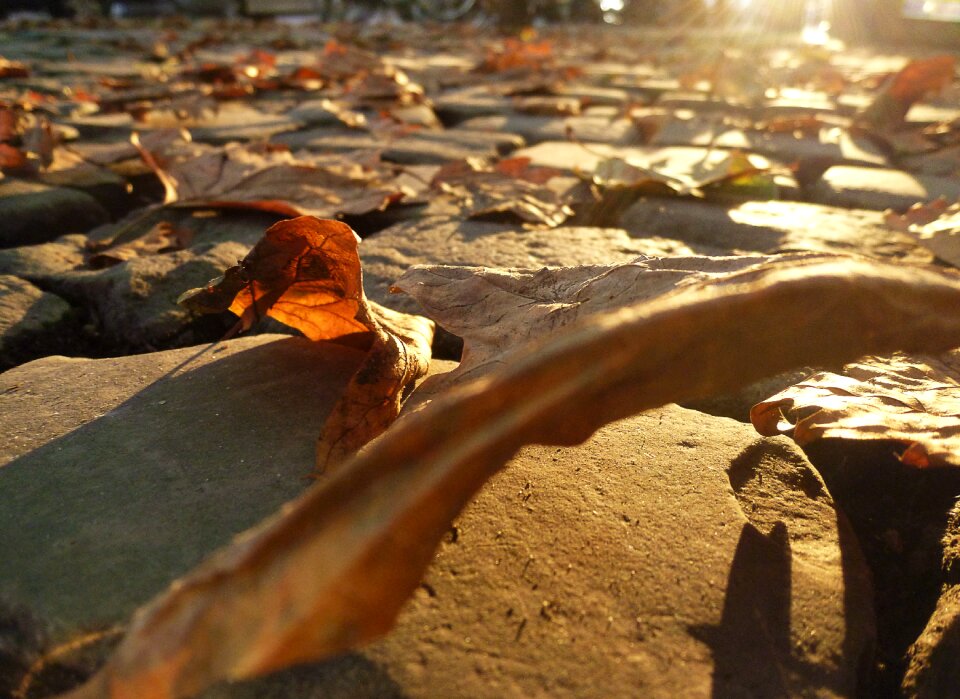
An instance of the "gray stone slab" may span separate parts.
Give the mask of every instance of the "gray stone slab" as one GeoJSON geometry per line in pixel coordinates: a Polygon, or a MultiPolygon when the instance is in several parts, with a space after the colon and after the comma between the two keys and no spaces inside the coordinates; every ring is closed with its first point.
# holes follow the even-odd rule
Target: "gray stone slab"
{"type": "Polygon", "coordinates": [[[34,182],[5,178],[0,183],[0,248],[47,242],[65,234],[83,232],[109,220],[109,215],[102,205],[89,194],[70,188],[49,186],[34,182]]]}
{"type": "Polygon", "coordinates": [[[45,344],[64,330],[64,326],[70,315],[71,305],[54,294],[43,291],[27,281],[11,275],[0,274],[0,368],[9,367],[26,358],[41,355],[45,344]]]}
{"type": "Polygon", "coordinates": [[[763,154],[782,162],[807,161],[815,160],[826,164],[845,163],[876,165],[888,165],[888,159],[881,149],[872,141],[863,136],[855,135],[840,127],[824,127],[817,136],[796,135],[791,133],[773,133],[735,128],[725,124],[722,119],[691,115],[684,118],[666,118],[650,140],[648,145],[683,145],[710,146],[729,149],[735,148],[763,154]]]}
{"type": "Polygon", "coordinates": [[[0,567],[0,594],[5,610],[23,608],[52,643],[127,620],[130,613],[211,552],[300,492],[308,482],[318,430],[359,361],[360,353],[333,345],[292,338],[261,336],[167,352],[101,360],[48,357],[0,374],[0,410],[4,423],[0,460],[4,565],[0,567]]]}
{"type": "Polygon", "coordinates": [[[942,196],[952,200],[960,196],[960,179],[908,173],[898,170],[839,165],[829,168],[809,190],[809,198],[815,202],[828,205],[855,208],[882,210],[889,208],[904,210],[916,203],[928,202],[942,196]]]}
{"type": "Polygon", "coordinates": [[[861,658],[871,650],[873,636],[870,579],[847,524],[834,509],[824,486],[799,449],[782,439],[758,439],[746,425],[670,406],[607,426],[579,448],[526,447],[484,488],[461,516],[395,628],[382,641],[330,662],[305,666],[253,682],[222,685],[203,694],[203,699],[248,699],[268,697],[528,697],[532,696],[757,697],[786,696],[844,697],[857,695],[861,658]]]}
{"type": "Polygon", "coordinates": [[[0,274],[10,274],[34,282],[42,282],[52,276],[75,269],[83,265],[88,237],[81,234],[71,234],[47,243],[4,249],[0,249],[0,274]]]}
{"type": "MultiPolygon", "coordinates": [[[[108,268],[95,271],[71,271],[49,277],[46,282],[57,293],[80,302],[94,310],[104,339],[119,350],[136,352],[195,344],[209,339],[210,327],[198,334],[193,326],[194,316],[176,303],[178,297],[187,290],[203,286],[244,257],[250,248],[238,242],[226,242],[167,253],[134,258],[108,268]]],[[[224,327],[213,332],[223,332],[228,328],[224,327]]]]}
{"type": "Polygon", "coordinates": [[[770,201],[747,202],[735,207],[727,207],[694,200],[653,198],[641,200],[627,210],[620,223],[632,235],[645,236],[658,235],[682,241],[698,252],[712,254],[719,250],[726,254],[737,252],[772,253],[807,251],[862,255],[882,260],[919,264],[931,264],[934,256],[916,241],[915,237],[890,230],[880,212],[854,209],[844,209],[800,202],[770,201]]]}

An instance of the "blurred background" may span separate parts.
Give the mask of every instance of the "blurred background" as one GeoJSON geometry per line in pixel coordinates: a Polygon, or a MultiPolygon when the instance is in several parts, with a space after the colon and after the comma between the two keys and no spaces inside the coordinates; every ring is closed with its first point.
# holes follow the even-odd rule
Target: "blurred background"
{"type": "Polygon", "coordinates": [[[74,18],[96,16],[116,18],[176,15],[267,18],[272,17],[296,17],[335,21],[363,21],[371,18],[422,21],[470,21],[496,23],[508,28],[559,22],[585,22],[618,25],[652,25],[679,30],[696,27],[748,29],[802,33],[807,43],[824,43],[831,37],[854,43],[901,43],[960,46],[960,0],[0,0],[0,17],[22,14],[74,18]]]}

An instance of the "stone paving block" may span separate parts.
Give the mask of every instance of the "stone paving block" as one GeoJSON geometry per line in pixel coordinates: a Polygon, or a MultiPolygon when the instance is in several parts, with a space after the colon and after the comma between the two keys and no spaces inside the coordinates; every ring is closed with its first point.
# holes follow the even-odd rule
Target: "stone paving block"
{"type": "Polygon", "coordinates": [[[109,215],[102,205],[89,194],[67,187],[53,187],[30,181],[6,178],[0,181],[0,230],[0,247],[8,247],[46,242],[68,233],[78,233],[86,231],[109,220],[109,215]]]}
{"type": "Polygon", "coordinates": [[[883,260],[917,264],[931,264],[934,256],[912,236],[890,230],[879,211],[845,209],[792,201],[751,201],[732,208],[701,201],[659,198],[649,198],[637,202],[621,217],[621,225],[633,235],[646,236],[657,235],[680,240],[699,252],[710,255],[721,249],[725,255],[736,252],[771,253],[806,251],[861,255],[883,260]]]}
{"type": "Polygon", "coordinates": [[[881,210],[891,208],[900,211],[905,210],[914,204],[928,202],[942,196],[952,200],[960,196],[960,182],[957,178],[915,174],[898,170],[841,165],[830,167],[809,190],[809,198],[816,203],[842,207],[881,210]]]}

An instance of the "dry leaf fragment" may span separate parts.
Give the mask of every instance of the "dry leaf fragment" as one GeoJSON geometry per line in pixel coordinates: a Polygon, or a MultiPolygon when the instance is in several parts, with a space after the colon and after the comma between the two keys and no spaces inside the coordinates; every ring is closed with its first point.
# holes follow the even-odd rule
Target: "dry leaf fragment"
{"type": "Polygon", "coordinates": [[[29,68],[22,62],[9,60],[0,56],[0,79],[9,78],[16,78],[27,77],[31,74],[29,68]]]}
{"type": "Polygon", "coordinates": [[[388,182],[378,172],[346,167],[347,162],[335,168],[316,164],[304,155],[295,155],[281,147],[233,143],[219,149],[199,144],[168,144],[168,152],[160,154],[149,151],[138,139],[132,138],[143,159],[165,186],[165,203],[213,208],[247,208],[272,212],[291,217],[305,215],[327,218],[345,214],[361,214],[382,210],[402,199],[405,192],[388,182]]]}
{"type": "Polygon", "coordinates": [[[939,91],[945,87],[954,79],[955,69],[955,60],[953,56],[943,55],[925,59],[920,59],[912,61],[890,79],[875,99],[859,116],[859,120],[862,124],[880,130],[894,130],[902,125],[911,106],[929,93],[939,91]]]}
{"type": "Polygon", "coordinates": [[[900,457],[904,463],[919,467],[960,465],[960,351],[954,350],[939,357],[897,354],[891,357],[872,357],[845,366],[840,374],[826,372],[818,373],[758,404],[751,411],[751,420],[758,432],[765,435],[788,434],[801,446],[820,438],[836,438],[856,440],[893,440],[903,443],[905,449],[900,457]]]}
{"type": "Polygon", "coordinates": [[[436,173],[431,181],[431,186],[455,198],[464,216],[478,219],[491,218],[509,214],[525,222],[556,228],[574,213],[559,193],[535,180],[545,178],[549,180],[555,171],[549,168],[528,168],[529,159],[516,159],[492,167],[477,159],[467,159],[446,164],[436,173]]]}
{"type": "Polygon", "coordinates": [[[664,296],[693,285],[722,282],[725,278],[750,270],[816,263],[838,258],[820,252],[770,256],[765,255],[718,257],[697,256],[666,258],[639,258],[627,263],[532,270],[418,265],[411,268],[397,281],[392,290],[404,292],[414,297],[429,317],[464,341],[463,356],[457,369],[424,383],[448,384],[464,377],[477,378],[486,374],[504,361],[503,354],[537,338],[546,336],[587,317],[664,296]]]}
{"type": "Polygon", "coordinates": [[[327,422],[318,445],[317,466],[322,470],[347,456],[384,430],[396,417],[407,391],[428,370],[433,324],[424,318],[407,318],[369,303],[363,293],[357,234],[345,223],[306,216],[275,223],[244,259],[206,287],[185,292],[177,302],[193,311],[205,313],[228,310],[240,317],[239,326],[245,331],[261,318],[267,315],[303,332],[309,339],[334,341],[365,349],[369,352],[327,422]]]}
{"type": "Polygon", "coordinates": [[[130,241],[117,243],[98,251],[89,257],[87,261],[88,266],[94,269],[101,269],[112,266],[133,258],[170,252],[184,249],[190,244],[192,237],[192,232],[187,229],[176,228],[168,222],[163,221],[153,225],[146,233],[130,241]]]}
{"type": "Polygon", "coordinates": [[[811,265],[777,265],[732,276],[722,285],[693,285],[668,297],[601,314],[529,346],[483,378],[463,384],[410,416],[329,478],[323,480],[275,516],[218,552],[136,614],[126,636],[105,667],[87,684],[69,695],[70,699],[134,698],[169,699],[191,696],[220,679],[249,677],[343,652],[385,633],[419,582],[449,524],[482,485],[525,443],[570,444],[581,442],[602,425],[663,403],[730,391],[765,376],[803,365],[836,365],[862,355],[899,349],[941,351],[960,344],[960,284],[952,276],[891,265],[844,260],[811,265]]]}

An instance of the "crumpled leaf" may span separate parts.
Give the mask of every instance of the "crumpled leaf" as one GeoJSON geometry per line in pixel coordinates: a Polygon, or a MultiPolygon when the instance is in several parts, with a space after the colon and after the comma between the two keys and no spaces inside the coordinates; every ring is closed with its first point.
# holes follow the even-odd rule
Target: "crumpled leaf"
{"type": "Polygon", "coordinates": [[[326,423],[318,443],[317,465],[321,470],[334,465],[383,431],[396,418],[405,395],[428,369],[433,328],[431,320],[388,311],[369,302],[364,296],[356,233],[344,223],[312,217],[301,217],[275,223],[244,259],[206,287],[185,292],[177,302],[195,312],[208,313],[228,310],[240,317],[238,326],[245,331],[261,318],[267,315],[301,331],[309,339],[334,341],[365,349],[369,352],[326,423]]]}
{"type": "Polygon", "coordinates": [[[926,204],[915,204],[903,215],[888,210],[884,215],[885,223],[895,230],[913,234],[921,245],[929,250],[941,260],[960,268],[960,201],[951,204],[942,197],[926,204]]]}
{"type": "Polygon", "coordinates": [[[642,196],[689,196],[739,200],[754,199],[768,200],[780,198],[775,169],[768,165],[756,165],[753,160],[756,156],[733,149],[720,159],[706,159],[690,172],[674,172],[657,162],[649,163],[638,161],[632,158],[610,157],[599,160],[594,169],[591,180],[595,190],[593,204],[584,214],[585,224],[617,226],[622,214],[642,196]]]}
{"type": "Polygon", "coordinates": [[[733,149],[720,161],[707,161],[692,173],[672,173],[653,164],[648,165],[621,158],[606,158],[598,162],[593,174],[593,181],[603,188],[621,188],[640,189],[664,185],[678,195],[704,196],[709,189],[716,189],[722,186],[729,191],[736,190],[753,192],[758,198],[773,199],[778,198],[777,186],[773,178],[772,167],[755,165],[748,154],[733,149]]]}
{"type": "Polygon", "coordinates": [[[186,229],[177,228],[168,222],[163,221],[153,225],[146,233],[128,242],[120,242],[97,251],[88,258],[87,262],[88,266],[94,269],[101,269],[112,266],[137,257],[146,256],[184,249],[190,244],[192,237],[192,232],[186,229]]]}
{"type": "Polygon", "coordinates": [[[830,255],[818,253],[801,253],[781,256],[747,255],[724,257],[695,256],[664,258],[638,258],[628,263],[530,270],[451,266],[413,266],[395,283],[393,290],[410,294],[439,326],[464,339],[462,360],[456,369],[435,379],[428,379],[424,385],[455,382],[462,376],[476,378],[484,375],[503,362],[503,354],[534,339],[544,336],[587,317],[675,292],[691,285],[710,281],[717,283],[733,274],[780,264],[804,264],[831,259],[830,255]]]}
{"type": "Polygon", "coordinates": [[[560,226],[573,212],[561,194],[536,180],[544,178],[548,181],[556,171],[548,168],[529,168],[529,158],[524,162],[519,159],[489,167],[485,162],[469,159],[446,164],[436,173],[430,185],[455,199],[462,215],[476,219],[487,219],[507,215],[511,215],[524,222],[551,227],[560,226]]]}
{"type": "Polygon", "coordinates": [[[537,42],[508,37],[501,47],[489,47],[481,64],[477,66],[476,71],[487,73],[523,70],[540,71],[554,64],[553,46],[551,40],[544,40],[537,42]]]}
{"type": "Polygon", "coordinates": [[[126,636],[104,668],[90,682],[69,695],[70,699],[137,697],[164,699],[191,696],[219,679],[252,677],[293,664],[336,655],[385,633],[416,586],[452,520],[480,488],[524,443],[578,444],[604,424],[665,403],[730,391],[760,378],[802,365],[837,365],[868,352],[943,350],[960,344],[960,284],[950,275],[849,259],[816,264],[780,264],[731,276],[724,285],[693,285],[666,297],[601,314],[519,350],[485,377],[461,385],[405,419],[331,477],[320,482],[278,514],[217,553],[136,614],[126,636]]]}
{"type": "Polygon", "coordinates": [[[16,78],[27,77],[30,75],[30,71],[26,64],[18,61],[12,61],[0,56],[0,79],[9,78],[16,78]]]}
{"type": "Polygon", "coordinates": [[[762,435],[788,434],[801,446],[820,438],[835,438],[857,440],[895,440],[906,446],[899,458],[906,464],[918,467],[960,465],[960,351],[954,350],[938,357],[899,354],[889,357],[872,357],[846,365],[840,374],[826,372],[818,373],[754,406],[751,411],[751,421],[762,435]]]}
{"type": "Polygon", "coordinates": [[[157,175],[165,187],[165,204],[191,205],[214,208],[249,208],[292,216],[311,215],[326,219],[345,214],[361,214],[382,210],[403,198],[404,192],[384,181],[378,172],[365,171],[359,172],[320,166],[283,148],[232,143],[219,149],[197,144],[182,144],[169,155],[159,155],[149,151],[135,137],[134,142],[145,162],[157,175]]]}
{"type": "Polygon", "coordinates": [[[955,69],[955,58],[949,54],[925,59],[918,59],[910,62],[889,80],[875,99],[859,116],[858,122],[879,130],[893,130],[902,125],[911,106],[929,93],[941,90],[954,79],[955,69]]]}

